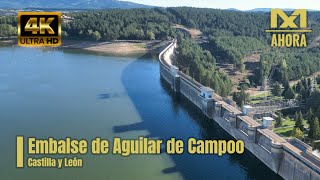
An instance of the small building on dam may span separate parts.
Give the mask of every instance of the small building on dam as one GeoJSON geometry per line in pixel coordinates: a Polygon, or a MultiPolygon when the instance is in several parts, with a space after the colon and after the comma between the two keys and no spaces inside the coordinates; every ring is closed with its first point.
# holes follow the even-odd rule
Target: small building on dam
{"type": "Polygon", "coordinates": [[[236,108],[233,101],[222,97],[215,93],[213,89],[204,86],[180,71],[177,67],[172,65],[173,58],[171,58],[177,45],[176,40],[173,40],[171,44],[162,51],[159,56],[161,77],[168,83],[170,84],[172,90],[183,95],[199,108],[208,118],[213,120],[218,123],[221,127],[236,139],[242,139],[245,143],[245,147],[267,166],[286,180],[320,180],[320,158],[313,153],[310,146],[296,139],[292,139],[286,140],[281,137],[272,131],[272,123],[273,119],[269,118],[263,118],[262,125],[248,115],[253,107],[245,106],[242,112],[236,108]]]}

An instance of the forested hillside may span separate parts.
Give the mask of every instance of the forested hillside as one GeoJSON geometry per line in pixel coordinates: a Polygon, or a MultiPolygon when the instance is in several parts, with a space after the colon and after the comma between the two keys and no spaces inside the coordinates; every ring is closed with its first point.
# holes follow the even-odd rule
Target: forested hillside
{"type": "Polygon", "coordinates": [[[221,72],[216,68],[215,64],[215,60],[209,51],[203,49],[197,44],[191,40],[187,39],[179,38],[177,52],[176,65],[185,73],[203,84],[212,88],[219,94],[222,96],[228,96],[232,89],[232,83],[228,75],[223,72],[221,72]]]}
{"type": "Polygon", "coordinates": [[[314,48],[302,49],[290,49],[284,50],[280,53],[275,51],[276,52],[268,52],[262,53],[261,58],[261,67],[260,82],[262,82],[268,75],[271,68],[272,64],[276,64],[277,68],[274,75],[273,80],[285,83],[286,81],[299,79],[304,76],[307,76],[316,72],[320,70],[320,48],[315,46],[314,48]],[[277,63],[278,60],[281,63],[277,63]]]}
{"type": "Polygon", "coordinates": [[[4,17],[0,17],[0,37],[16,36],[17,34],[17,18],[13,16],[2,16],[4,17]]]}
{"type": "Polygon", "coordinates": [[[178,23],[186,26],[192,28],[198,28],[203,32],[208,35],[225,35],[227,34],[237,36],[264,37],[268,36],[264,31],[269,24],[269,14],[265,13],[245,12],[214,9],[195,8],[183,7],[178,8],[168,8],[168,11],[175,16],[178,23]]]}
{"type": "Polygon", "coordinates": [[[68,14],[74,18],[74,20],[68,23],[64,24],[63,30],[67,33],[64,35],[73,38],[79,38],[83,39],[88,38],[94,40],[114,40],[119,39],[142,40],[165,39],[169,36],[173,37],[174,33],[171,26],[172,22],[170,20],[170,14],[165,14],[165,11],[161,11],[160,9],[131,9],[127,10],[113,9],[114,10],[100,11],[84,12],[68,14]]]}
{"type": "Polygon", "coordinates": [[[262,41],[255,38],[243,36],[210,36],[209,40],[209,44],[216,57],[219,57],[225,61],[228,62],[235,64],[242,72],[244,69],[243,59],[245,55],[250,54],[254,51],[265,50],[267,49],[266,43],[262,41]]]}
{"type": "MultiPolygon", "coordinates": [[[[294,80],[299,79],[303,76],[307,76],[317,71],[320,71],[319,62],[320,51],[318,46],[314,48],[306,49],[301,49],[291,48],[281,49],[280,52],[270,49],[270,34],[265,32],[269,27],[270,14],[265,12],[246,12],[211,9],[205,9],[182,7],[180,8],[168,8],[169,12],[175,15],[177,22],[191,28],[197,28],[210,37],[209,40],[208,46],[214,57],[219,57],[219,63],[232,63],[236,65],[238,69],[244,71],[243,57],[251,53],[249,51],[263,50],[261,57],[260,68],[260,74],[254,78],[256,84],[260,84],[269,74],[271,69],[271,65],[279,59],[279,54],[286,60],[288,67],[286,72],[280,72],[281,70],[280,64],[278,64],[279,68],[274,76],[273,75],[275,81],[284,81],[282,76],[285,76],[289,80],[294,80]]],[[[308,16],[309,28],[313,29],[312,33],[307,34],[308,43],[312,47],[315,41],[319,36],[320,26],[320,18],[317,12],[308,12],[308,16]]]]}

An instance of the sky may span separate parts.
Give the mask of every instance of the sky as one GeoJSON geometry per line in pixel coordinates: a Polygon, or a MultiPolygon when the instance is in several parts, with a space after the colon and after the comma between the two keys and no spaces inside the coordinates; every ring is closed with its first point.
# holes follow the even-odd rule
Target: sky
{"type": "Polygon", "coordinates": [[[164,7],[181,6],[201,7],[222,9],[235,8],[241,10],[250,10],[256,8],[278,8],[307,9],[320,10],[319,0],[123,0],[147,5],[151,5],[164,7]]]}

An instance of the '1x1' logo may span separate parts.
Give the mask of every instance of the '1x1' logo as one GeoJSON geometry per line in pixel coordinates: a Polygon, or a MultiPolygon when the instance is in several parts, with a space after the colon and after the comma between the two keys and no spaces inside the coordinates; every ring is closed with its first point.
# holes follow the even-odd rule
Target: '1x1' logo
{"type": "Polygon", "coordinates": [[[61,12],[18,12],[18,45],[21,46],[61,46],[61,12]]]}
{"type": "Polygon", "coordinates": [[[273,9],[271,10],[270,21],[270,27],[271,29],[265,31],[271,33],[272,33],[272,35],[271,46],[280,47],[306,47],[307,45],[306,37],[306,33],[309,33],[313,31],[307,27],[307,10],[303,9],[300,9],[294,10],[290,16],[287,15],[283,10],[279,9],[273,9]],[[299,24],[296,23],[299,22],[299,24]]]}

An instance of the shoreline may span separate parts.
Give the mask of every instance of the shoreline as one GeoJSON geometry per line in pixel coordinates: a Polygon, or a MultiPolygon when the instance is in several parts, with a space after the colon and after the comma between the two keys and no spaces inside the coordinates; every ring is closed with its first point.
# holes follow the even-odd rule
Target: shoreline
{"type": "MultiPolygon", "coordinates": [[[[153,54],[157,54],[161,52],[161,50],[170,42],[167,40],[154,40],[150,41],[142,40],[127,40],[105,41],[96,41],[98,42],[93,41],[71,40],[63,40],[62,45],[58,47],[53,48],[66,49],[85,50],[85,51],[120,56],[129,56],[138,55],[153,54]]],[[[17,39],[4,39],[0,40],[0,44],[16,46],[17,39]]]]}

